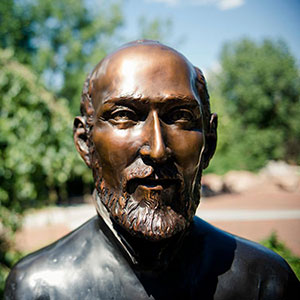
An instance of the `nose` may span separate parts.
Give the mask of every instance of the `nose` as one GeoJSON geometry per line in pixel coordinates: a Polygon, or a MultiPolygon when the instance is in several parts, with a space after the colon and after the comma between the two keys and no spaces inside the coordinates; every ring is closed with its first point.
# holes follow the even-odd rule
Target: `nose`
{"type": "Polygon", "coordinates": [[[157,111],[155,110],[151,112],[148,120],[146,120],[146,130],[144,131],[145,137],[145,141],[144,145],[140,148],[140,153],[142,156],[151,158],[154,162],[164,162],[168,157],[170,153],[170,149],[166,146],[163,132],[162,128],[157,111]]]}

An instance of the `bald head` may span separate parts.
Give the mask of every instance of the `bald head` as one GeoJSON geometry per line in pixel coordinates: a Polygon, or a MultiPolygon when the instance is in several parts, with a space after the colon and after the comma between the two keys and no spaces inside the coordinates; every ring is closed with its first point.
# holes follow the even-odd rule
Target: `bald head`
{"type": "Polygon", "coordinates": [[[92,73],[90,80],[90,87],[89,91],[92,97],[95,109],[98,103],[110,98],[122,97],[143,98],[162,98],[180,94],[192,98],[196,96],[193,90],[193,86],[195,86],[196,73],[193,67],[181,54],[170,48],[155,42],[139,42],[127,45],[108,56],[98,64],[92,73]]]}

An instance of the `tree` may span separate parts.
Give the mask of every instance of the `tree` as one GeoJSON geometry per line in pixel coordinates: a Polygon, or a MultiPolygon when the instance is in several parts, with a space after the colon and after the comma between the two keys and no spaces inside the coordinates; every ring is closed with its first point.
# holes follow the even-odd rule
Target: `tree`
{"type": "Polygon", "coordinates": [[[43,87],[32,70],[14,60],[12,51],[0,50],[0,129],[0,244],[0,297],[4,282],[4,278],[14,260],[15,252],[9,251],[12,244],[12,237],[14,232],[18,227],[20,218],[18,217],[26,208],[42,206],[56,201],[58,197],[67,198],[67,183],[78,178],[87,183],[91,181],[91,175],[75,150],[72,137],[72,125],[73,119],[70,113],[65,99],[57,99],[43,87]]]}
{"type": "Polygon", "coordinates": [[[109,3],[102,1],[100,5],[97,1],[71,0],[29,0],[25,1],[11,0],[1,1],[0,8],[0,47],[14,49],[16,58],[22,63],[30,65],[38,74],[42,74],[47,87],[54,91],[56,95],[64,97],[70,101],[73,113],[78,113],[78,103],[84,79],[95,63],[105,56],[112,47],[116,31],[122,24],[123,20],[120,3],[113,1],[109,3]]]}
{"type": "Polygon", "coordinates": [[[54,98],[52,94],[46,91],[33,72],[27,67],[13,60],[11,51],[0,51],[0,64],[1,68],[0,85],[1,96],[0,101],[0,125],[1,129],[0,138],[0,179],[1,183],[0,192],[1,205],[17,212],[21,212],[26,208],[48,203],[55,200],[59,197],[63,197],[66,192],[66,182],[73,176],[85,177],[84,167],[74,148],[72,136],[72,125],[73,119],[69,111],[66,100],[54,98]]]}
{"type": "Polygon", "coordinates": [[[217,90],[215,94],[222,103],[222,112],[226,120],[226,124],[221,122],[220,134],[221,146],[216,155],[227,161],[226,168],[257,170],[265,164],[270,159],[277,160],[282,159],[291,163],[300,163],[300,124],[299,120],[300,110],[300,80],[299,71],[294,58],[289,51],[287,45],[282,41],[264,40],[261,44],[246,39],[233,43],[229,43],[224,46],[221,55],[221,71],[216,78],[217,90]],[[225,134],[223,137],[222,128],[225,134]]]}
{"type": "Polygon", "coordinates": [[[172,24],[172,23],[171,19],[161,19],[157,17],[149,20],[149,19],[143,16],[141,16],[138,21],[138,26],[140,29],[139,38],[150,39],[160,41],[167,41],[171,34],[172,24]]]}

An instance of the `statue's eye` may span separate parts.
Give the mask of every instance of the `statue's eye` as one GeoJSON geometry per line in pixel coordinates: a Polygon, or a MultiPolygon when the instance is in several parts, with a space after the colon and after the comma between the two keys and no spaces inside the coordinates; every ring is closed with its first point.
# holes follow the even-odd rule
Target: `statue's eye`
{"type": "Polygon", "coordinates": [[[138,120],[138,117],[136,113],[131,109],[126,107],[121,107],[111,111],[108,117],[109,121],[114,125],[116,125],[126,128],[132,126],[136,124],[138,120]]]}
{"type": "Polygon", "coordinates": [[[111,119],[115,120],[116,121],[121,121],[119,122],[127,121],[131,120],[136,121],[136,115],[133,111],[125,109],[121,109],[116,111],[111,114],[111,119]]]}
{"type": "Polygon", "coordinates": [[[197,113],[192,110],[192,109],[184,107],[177,107],[168,112],[162,116],[162,120],[167,124],[172,125],[178,126],[177,127],[185,130],[200,129],[201,127],[201,120],[197,113]]]}
{"type": "Polygon", "coordinates": [[[164,118],[166,123],[171,124],[185,123],[184,124],[195,121],[194,120],[194,116],[193,113],[189,110],[184,108],[178,108],[180,109],[175,109],[166,114],[165,118],[164,118]]]}

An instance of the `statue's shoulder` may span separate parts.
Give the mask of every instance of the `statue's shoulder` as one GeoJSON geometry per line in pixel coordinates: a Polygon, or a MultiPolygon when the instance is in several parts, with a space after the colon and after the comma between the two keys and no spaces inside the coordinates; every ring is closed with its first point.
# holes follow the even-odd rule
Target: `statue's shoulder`
{"type": "Polygon", "coordinates": [[[236,243],[236,248],[234,261],[231,270],[236,269],[236,275],[239,276],[241,281],[247,282],[248,286],[258,286],[258,288],[261,299],[298,299],[300,292],[300,284],[295,274],[284,258],[273,251],[259,244],[249,240],[234,236],[236,243]]]}
{"type": "MultiPolygon", "coordinates": [[[[212,225],[197,217],[194,220],[193,236],[194,244],[197,239],[201,245],[202,243],[211,250],[213,255],[222,253],[231,257],[232,257],[232,262],[241,265],[246,265],[248,267],[252,265],[268,263],[266,264],[272,264],[278,267],[286,270],[290,268],[284,259],[279,255],[273,251],[257,243],[224,231],[212,225]]],[[[263,267],[261,271],[265,271],[265,267],[263,267]]]]}
{"type": "Polygon", "coordinates": [[[206,251],[204,249],[202,258],[207,261],[211,261],[210,266],[214,265],[213,269],[218,279],[218,284],[215,296],[217,300],[218,293],[224,297],[225,292],[231,293],[230,289],[241,290],[247,290],[250,298],[253,292],[253,296],[260,292],[261,299],[295,299],[294,293],[300,294],[300,285],[298,280],[288,264],[281,256],[267,248],[259,244],[226,232],[217,228],[196,217],[194,224],[194,236],[199,242],[205,245],[206,251]],[[229,287],[227,282],[231,282],[229,287]]]}
{"type": "Polygon", "coordinates": [[[22,259],[14,266],[9,275],[6,282],[5,295],[5,299],[42,299],[47,299],[50,286],[52,290],[51,294],[56,294],[55,287],[57,286],[61,287],[63,283],[69,282],[66,279],[70,276],[72,269],[76,269],[85,268],[86,262],[84,261],[90,259],[90,254],[97,244],[103,244],[101,234],[95,234],[98,230],[97,218],[96,216],[69,234],[54,243],[27,256],[22,259]]]}

